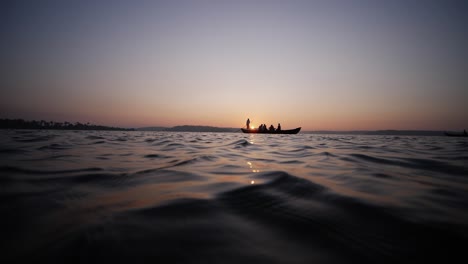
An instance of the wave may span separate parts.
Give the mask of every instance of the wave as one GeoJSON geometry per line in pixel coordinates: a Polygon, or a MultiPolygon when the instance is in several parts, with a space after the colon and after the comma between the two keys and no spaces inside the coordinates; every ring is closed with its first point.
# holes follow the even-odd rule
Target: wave
{"type": "Polygon", "coordinates": [[[103,140],[107,139],[105,137],[90,135],[91,136],[86,136],[85,139],[96,140],[103,140]]]}
{"type": "Polygon", "coordinates": [[[167,140],[157,141],[154,139],[149,139],[151,140],[146,142],[153,143],[150,145],[155,146],[160,146],[169,144],[173,142],[172,140],[167,140]]]}
{"type": "Polygon", "coordinates": [[[63,150],[72,148],[72,146],[67,144],[60,144],[54,143],[49,145],[43,146],[38,148],[38,150],[63,150]]]}
{"type": "MultiPolygon", "coordinates": [[[[18,138],[14,141],[25,143],[30,143],[47,141],[51,140],[57,137],[56,135],[40,135],[42,136],[32,134],[30,135],[34,135],[34,137],[30,137],[24,138],[25,137],[18,138]]],[[[27,135],[29,135],[28,133],[27,135]]]]}
{"type": "Polygon", "coordinates": [[[102,144],[106,143],[106,141],[100,140],[101,141],[96,141],[89,144],[90,145],[95,145],[102,144]]]}
{"type": "Polygon", "coordinates": [[[144,181],[145,183],[154,182],[162,183],[163,182],[170,182],[193,181],[202,181],[206,179],[206,178],[197,174],[188,172],[175,171],[171,170],[163,169],[148,169],[150,170],[139,171],[133,174],[129,175],[132,181],[144,181]]]}
{"type": "Polygon", "coordinates": [[[246,147],[253,144],[250,143],[250,142],[244,139],[239,139],[241,140],[237,140],[226,145],[229,146],[234,145],[236,149],[237,148],[242,147],[246,147]]]}
{"type": "Polygon", "coordinates": [[[347,261],[353,259],[360,262],[365,260],[371,262],[377,261],[392,262],[406,261],[408,257],[444,257],[439,247],[443,245],[438,242],[434,243],[434,236],[447,242],[456,247],[465,239],[436,225],[429,225],[421,226],[397,216],[399,211],[391,209],[368,204],[354,198],[337,195],[325,187],[282,172],[271,173],[263,176],[268,177],[277,177],[271,182],[263,185],[246,187],[221,194],[219,199],[229,207],[234,209],[236,213],[265,226],[269,226],[276,231],[280,230],[287,232],[288,241],[294,240],[306,242],[311,245],[326,245],[346,257],[347,261]],[[436,251],[429,253],[425,250],[435,247],[436,251]]]}
{"type": "Polygon", "coordinates": [[[179,166],[188,165],[201,162],[209,161],[213,161],[217,159],[217,157],[208,155],[204,155],[202,156],[197,157],[190,159],[184,160],[176,163],[172,165],[166,166],[169,167],[175,167],[179,166]]]}
{"type": "Polygon", "coordinates": [[[159,154],[146,154],[148,155],[144,155],[144,158],[154,159],[159,158],[166,159],[164,158],[168,158],[170,157],[165,155],[159,154]]]}
{"type": "Polygon", "coordinates": [[[63,170],[43,170],[29,169],[12,166],[1,166],[0,169],[1,172],[15,173],[28,174],[37,174],[41,175],[50,174],[65,174],[76,173],[87,172],[104,171],[102,170],[104,169],[95,167],[79,169],[63,170]]]}
{"type": "MultiPolygon", "coordinates": [[[[412,169],[425,170],[436,171],[449,174],[456,175],[468,175],[468,171],[466,168],[448,164],[444,162],[431,159],[405,158],[392,158],[394,159],[374,157],[363,154],[359,154],[353,153],[348,156],[362,160],[373,163],[389,165],[398,166],[407,168],[412,169]]],[[[343,158],[343,160],[348,161],[354,161],[353,159],[343,158]]]]}

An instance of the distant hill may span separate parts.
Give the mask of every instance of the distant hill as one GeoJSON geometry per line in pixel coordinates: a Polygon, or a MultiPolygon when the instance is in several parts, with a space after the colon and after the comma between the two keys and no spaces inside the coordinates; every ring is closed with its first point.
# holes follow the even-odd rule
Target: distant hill
{"type": "Polygon", "coordinates": [[[168,127],[146,127],[138,128],[135,130],[142,131],[162,131],[181,132],[240,132],[240,128],[227,128],[208,126],[185,125],[184,125],[180,126],[168,127]]]}

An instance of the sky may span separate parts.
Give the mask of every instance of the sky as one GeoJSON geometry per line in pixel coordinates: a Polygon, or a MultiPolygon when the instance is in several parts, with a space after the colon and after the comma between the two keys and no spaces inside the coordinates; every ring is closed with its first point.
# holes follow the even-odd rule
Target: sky
{"type": "Polygon", "coordinates": [[[78,122],[127,127],[193,125],[241,127],[249,117],[253,125],[281,123],[283,129],[301,127],[305,130],[368,130],[391,129],[428,130],[460,130],[468,128],[468,1],[370,1],[334,0],[312,1],[248,0],[230,1],[217,0],[127,1],[27,1],[1,1],[0,8],[0,118],[15,118],[78,122]]]}

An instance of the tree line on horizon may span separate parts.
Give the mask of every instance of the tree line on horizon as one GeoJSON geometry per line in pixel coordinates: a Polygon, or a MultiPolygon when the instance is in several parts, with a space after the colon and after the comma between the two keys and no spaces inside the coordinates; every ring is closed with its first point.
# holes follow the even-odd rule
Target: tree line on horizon
{"type": "Polygon", "coordinates": [[[125,131],[133,131],[133,128],[124,128],[104,126],[100,125],[96,125],[88,123],[83,123],[77,122],[73,123],[65,121],[66,122],[60,122],[40,120],[41,121],[34,120],[28,121],[21,119],[0,119],[0,129],[43,129],[66,130],[102,130],[125,131]]]}

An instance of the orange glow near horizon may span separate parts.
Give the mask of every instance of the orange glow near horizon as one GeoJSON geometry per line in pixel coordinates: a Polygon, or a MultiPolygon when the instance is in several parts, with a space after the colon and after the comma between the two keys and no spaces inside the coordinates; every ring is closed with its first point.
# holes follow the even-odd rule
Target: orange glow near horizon
{"type": "Polygon", "coordinates": [[[86,112],[77,113],[49,112],[35,112],[27,115],[21,114],[7,116],[4,118],[20,118],[28,120],[42,120],[62,122],[66,121],[97,124],[102,125],[132,128],[158,126],[169,127],[181,125],[193,125],[236,128],[245,127],[246,116],[251,116],[250,129],[256,129],[256,123],[265,123],[268,127],[272,124],[275,128],[279,122],[283,129],[291,129],[302,126],[302,131],[333,130],[339,131],[360,130],[384,130],[388,129],[401,130],[462,130],[467,128],[462,126],[459,120],[463,120],[463,114],[454,112],[451,118],[445,118],[441,115],[426,116],[422,114],[386,113],[379,111],[360,112],[352,113],[352,111],[335,112],[331,113],[318,109],[311,110],[311,114],[300,114],[271,113],[267,115],[262,113],[249,113],[221,114],[212,116],[200,115],[192,111],[185,112],[181,110],[174,112],[157,111],[151,112],[140,112],[136,109],[127,111],[117,111],[117,113],[110,113],[100,112],[92,107],[88,107],[86,112]]]}

